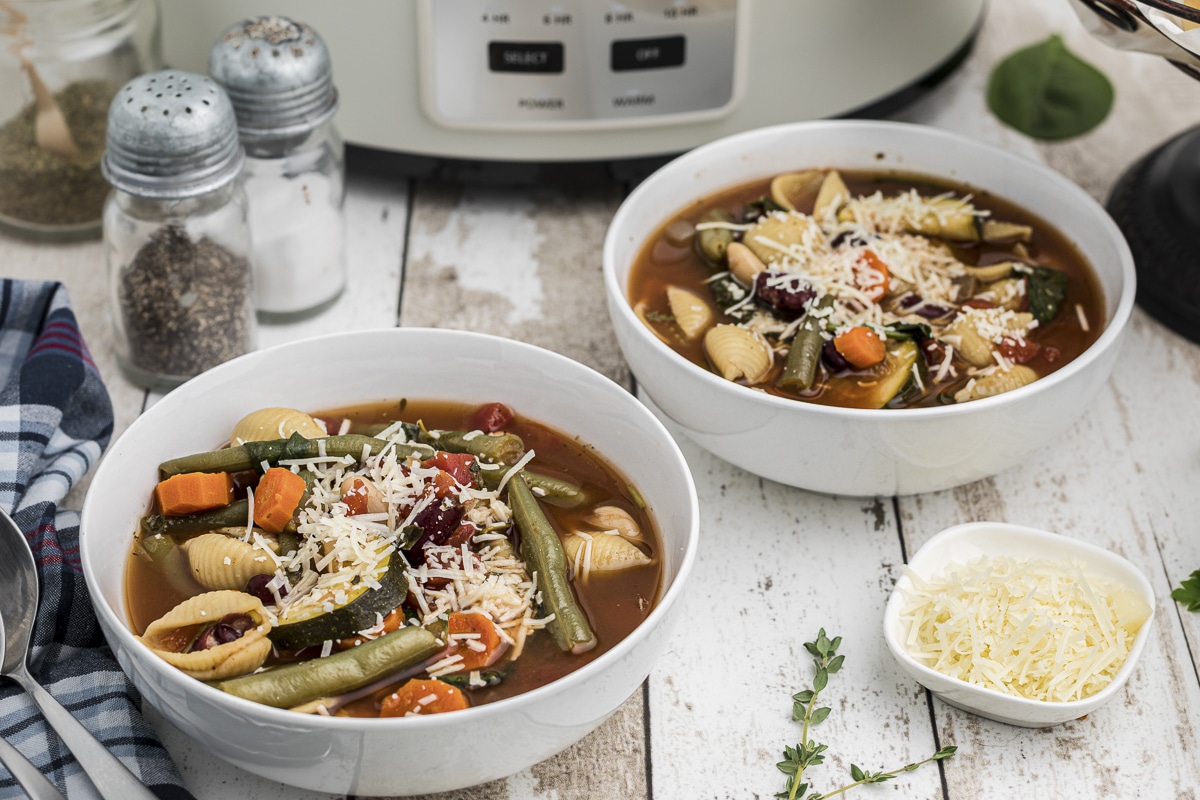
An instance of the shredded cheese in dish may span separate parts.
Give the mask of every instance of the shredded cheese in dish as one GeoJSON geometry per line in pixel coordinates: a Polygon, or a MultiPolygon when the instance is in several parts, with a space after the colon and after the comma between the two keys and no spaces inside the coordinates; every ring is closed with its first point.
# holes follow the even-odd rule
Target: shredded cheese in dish
{"type": "Polygon", "coordinates": [[[911,657],[938,672],[981,687],[1032,700],[1066,702],[1087,698],[1109,685],[1127,659],[1135,637],[1151,611],[1130,589],[1084,573],[1078,564],[1045,560],[1025,560],[1008,557],[980,557],[965,563],[951,563],[940,574],[926,580],[906,569],[914,588],[904,591],[900,618],[908,627],[904,643],[911,657]]]}

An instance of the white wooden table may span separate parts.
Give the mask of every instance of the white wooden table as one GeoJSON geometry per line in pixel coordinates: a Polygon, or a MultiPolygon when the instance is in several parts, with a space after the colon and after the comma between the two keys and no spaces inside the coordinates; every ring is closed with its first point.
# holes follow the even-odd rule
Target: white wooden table
{"type": "MultiPolygon", "coordinates": [[[[953,743],[958,756],[890,783],[857,789],[851,796],[983,800],[993,798],[1195,797],[1199,785],[1200,619],[1169,600],[1169,590],[1200,565],[1200,348],[1171,333],[1139,310],[1113,377],[1078,425],[1029,463],[956,490],[902,498],[850,499],[822,496],[760,480],[680,440],[702,498],[702,550],[686,605],[693,623],[677,633],[644,686],[608,722],[567,752],[503,781],[443,796],[453,798],[681,800],[770,797],[784,787],[776,763],[801,734],[790,718],[791,694],[810,685],[811,663],[802,646],[822,627],[844,637],[846,664],[825,693],[835,712],[817,731],[831,749],[826,765],[812,771],[815,788],[827,791],[846,782],[850,761],[872,770],[897,767],[953,743]],[[1042,527],[1113,549],[1145,571],[1159,599],[1154,634],[1133,679],[1117,699],[1087,718],[1048,730],[1027,730],[982,720],[933,700],[895,667],[881,638],[884,601],[906,557],[937,531],[956,523],[988,519],[1042,527]]],[[[612,334],[603,302],[599,249],[609,220],[629,186],[579,180],[571,169],[545,186],[504,188],[352,173],[348,205],[351,287],[331,312],[301,324],[261,328],[261,346],[330,331],[395,325],[464,328],[508,336],[558,350],[635,389],[612,334]]],[[[1088,37],[1065,2],[996,0],[968,63],[927,98],[898,116],[989,140],[1057,168],[1102,201],[1125,166],[1170,135],[1200,122],[1200,86],[1154,58],[1112,51],[1088,37]],[[1059,31],[1072,49],[1103,69],[1117,85],[1116,108],[1101,128],[1075,141],[1040,145],[998,124],[982,100],[988,73],[1001,56],[1059,31]]],[[[105,308],[103,255],[99,242],[49,247],[0,236],[0,274],[64,280],[115,404],[117,433],[157,398],[128,384],[115,365],[105,308]]],[[[297,800],[314,795],[258,779],[226,765],[152,715],[190,786],[200,799],[297,800]]]]}

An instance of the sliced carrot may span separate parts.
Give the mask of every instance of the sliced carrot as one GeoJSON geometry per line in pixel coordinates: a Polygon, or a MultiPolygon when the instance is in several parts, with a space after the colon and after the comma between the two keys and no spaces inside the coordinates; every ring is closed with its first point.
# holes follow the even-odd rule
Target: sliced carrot
{"type": "Polygon", "coordinates": [[[278,467],[267,469],[260,480],[254,495],[254,523],[270,533],[280,533],[293,516],[306,490],[306,485],[303,478],[287,469],[278,467]]]}
{"type": "Polygon", "coordinates": [[[860,256],[858,262],[859,269],[855,270],[856,274],[856,284],[872,302],[879,302],[887,293],[890,282],[890,273],[886,264],[872,250],[864,250],[860,256]]]}
{"type": "Polygon", "coordinates": [[[392,717],[412,715],[424,715],[464,709],[470,706],[464,693],[456,687],[437,679],[411,679],[383,700],[380,713],[380,717],[392,717]]]}
{"type": "Polygon", "coordinates": [[[507,644],[501,637],[492,620],[483,614],[475,612],[455,612],[448,615],[448,633],[453,648],[452,653],[463,656],[458,665],[463,670],[481,669],[493,665],[507,648],[507,644]]]}
{"type": "Polygon", "coordinates": [[[870,328],[862,326],[847,329],[836,335],[833,341],[836,349],[853,367],[860,369],[868,368],[883,362],[887,354],[885,342],[870,328]]]}
{"type": "Polygon", "coordinates": [[[160,511],[165,516],[179,516],[229,505],[232,498],[233,484],[232,476],[228,473],[208,473],[195,472],[175,475],[159,483],[156,488],[156,497],[160,511]]]}

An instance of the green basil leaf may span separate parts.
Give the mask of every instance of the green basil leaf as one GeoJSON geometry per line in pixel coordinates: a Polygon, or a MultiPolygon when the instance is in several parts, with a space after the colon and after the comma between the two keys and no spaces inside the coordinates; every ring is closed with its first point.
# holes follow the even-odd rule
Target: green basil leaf
{"type": "Polygon", "coordinates": [[[989,80],[987,99],[990,110],[1004,123],[1033,138],[1045,140],[1062,140],[1086,133],[1101,123],[1111,111],[1114,93],[1112,85],[1104,74],[1069,51],[1058,34],[1044,41],[1012,53],[995,68],[989,80]]]}

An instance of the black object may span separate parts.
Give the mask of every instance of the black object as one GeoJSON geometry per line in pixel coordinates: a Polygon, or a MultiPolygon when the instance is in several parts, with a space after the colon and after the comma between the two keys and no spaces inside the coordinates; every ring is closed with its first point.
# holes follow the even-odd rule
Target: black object
{"type": "Polygon", "coordinates": [[[488,43],[488,55],[489,71],[496,72],[538,73],[556,74],[564,72],[564,45],[559,42],[523,42],[493,41],[488,43]]]}
{"type": "Polygon", "coordinates": [[[1109,197],[1107,208],[1126,237],[1134,257],[1138,279],[1136,302],[1149,314],[1174,331],[1194,342],[1200,343],[1200,126],[1181,133],[1141,158],[1122,175],[1109,197]]]}
{"type": "Polygon", "coordinates": [[[681,66],[685,64],[686,41],[683,35],[650,39],[630,39],[613,41],[611,45],[611,70],[617,72],[656,69],[681,66]]]}

